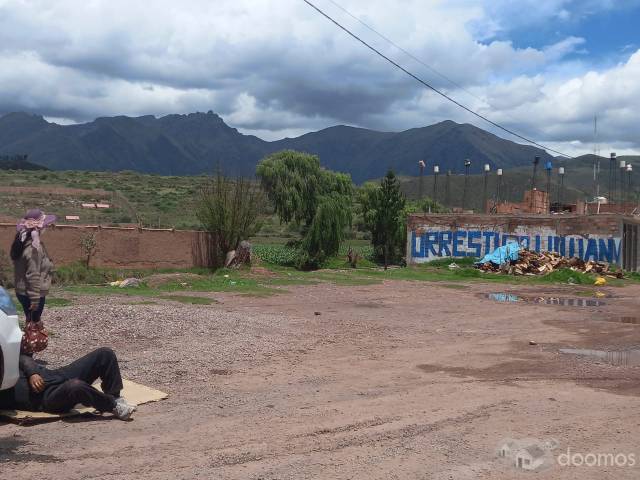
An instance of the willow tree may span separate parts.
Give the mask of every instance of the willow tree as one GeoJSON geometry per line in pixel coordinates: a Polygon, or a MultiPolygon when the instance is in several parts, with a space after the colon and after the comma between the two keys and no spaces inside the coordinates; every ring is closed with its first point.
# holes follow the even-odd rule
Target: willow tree
{"type": "Polygon", "coordinates": [[[346,229],[351,224],[351,209],[353,190],[353,185],[349,175],[330,171],[322,168],[318,156],[288,150],[275,153],[262,160],[257,167],[257,174],[267,195],[281,221],[298,225],[302,236],[300,244],[302,251],[299,263],[300,268],[318,268],[328,256],[337,254],[346,229]]]}
{"type": "Polygon", "coordinates": [[[393,172],[389,171],[379,185],[368,183],[363,186],[359,193],[359,202],[361,206],[365,228],[371,233],[371,239],[377,257],[383,260],[386,270],[391,260],[396,260],[402,252],[405,235],[405,198],[400,189],[400,183],[393,172]]]}

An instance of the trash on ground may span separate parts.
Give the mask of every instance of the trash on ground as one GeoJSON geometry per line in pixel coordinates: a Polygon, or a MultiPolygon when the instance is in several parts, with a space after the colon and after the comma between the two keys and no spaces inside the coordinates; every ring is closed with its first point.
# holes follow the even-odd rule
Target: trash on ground
{"type": "MultiPolygon", "coordinates": [[[[569,269],[576,272],[585,273],[594,273],[600,275],[604,283],[596,283],[597,286],[606,285],[606,280],[602,276],[606,276],[614,278],[622,278],[622,272],[612,272],[608,263],[591,260],[585,261],[577,257],[564,257],[554,252],[537,252],[527,249],[522,249],[517,243],[511,243],[497,249],[490,254],[485,255],[480,261],[476,263],[476,267],[486,272],[503,273],[515,275],[544,275],[560,269],[569,269]]],[[[573,278],[569,278],[567,283],[572,284],[578,283],[573,278]]]]}
{"type": "Polygon", "coordinates": [[[119,285],[117,286],[120,288],[125,288],[136,287],[134,288],[140,287],[142,283],[140,279],[134,278],[128,278],[122,281],[121,281],[119,285]]]}
{"type": "Polygon", "coordinates": [[[453,262],[447,266],[451,270],[460,269],[461,267],[454,262],[453,262]]]}
{"type": "Polygon", "coordinates": [[[476,265],[479,268],[486,271],[492,271],[496,266],[498,270],[501,265],[518,260],[521,247],[518,243],[510,242],[503,246],[498,248],[492,252],[485,255],[476,265]]]}
{"type": "Polygon", "coordinates": [[[599,277],[595,280],[594,285],[597,286],[603,286],[607,283],[605,278],[603,277],[599,277]]]}

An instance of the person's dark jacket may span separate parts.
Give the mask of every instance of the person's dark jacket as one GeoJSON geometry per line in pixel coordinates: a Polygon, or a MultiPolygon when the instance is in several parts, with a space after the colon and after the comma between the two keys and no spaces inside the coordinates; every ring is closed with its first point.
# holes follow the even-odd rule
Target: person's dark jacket
{"type": "Polygon", "coordinates": [[[43,379],[45,383],[45,387],[58,384],[66,381],[66,378],[54,370],[49,370],[40,365],[29,356],[25,355],[20,355],[19,368],[20,366],[20,377],[14,387],[0,392],[0,409],[7,410],[16,410],[37,411],[41,410],[43,397],[43,393],[36,393],[32,391],[29,385],[29,378],[34,374],[39,374],[43,379]]]}

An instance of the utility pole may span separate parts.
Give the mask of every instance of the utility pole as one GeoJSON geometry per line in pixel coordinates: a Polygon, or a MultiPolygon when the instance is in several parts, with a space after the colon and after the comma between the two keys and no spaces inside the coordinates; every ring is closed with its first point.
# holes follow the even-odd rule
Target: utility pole
{"type": "Polygon", "coordinates": [[[497,173],[496,192],[496,203],[499,204],[501,200],[501,189],[502,185],[503,169],[497,169],[497,173]]]}
{"type": "Polygon", "coordinates": [[[632,193],[633,195],[632,187],[632,170],[633,172],[632,164],[628,163],[630,164],[627,164],[626,169],[628,177],[627,194],[628,200],[627,200],[630,204],[632,201],[632,193]]]}
{"type": "Polygon", "coordinates": [[[484,168],[484,178],[483,199],[483,209],[486,214],[488,211],[488,177],[490,170],[490,165],[485,163],[484,168]]]}
{"type": "Polygon", "coordinates": [[[433,170],[434,174],[433,196],[433,201],[437,203],[437,183],[438,177],[440,170],[438,165],[435,165],[433,170]]]}
{"type": "Polygon", "coordinates": [[[600,166],[600,149],[598,143],[597,120],[597,114],[594,118],[594,151],[593,174],[593,185],[594,199],[600,196],[600,186],[599,182],[600,166]]]}
{"type": "Polygon", "coordinates": [[[558,170],[559,179],[558,194],[558,202],[560,210],[561,212],[563,209],[562,205],[563,203],[563,195],[565,168],[563,167],[559,167],[558,170]]]}
{"type": "Polygon", "coordinates": [[[466,202],[468,186],[468,179],[471,162],[468,158],[464,163],[465,169],[465,174],[464,183],[463,196],[462,207],[463,213],[466,208],[466,202]]]}
{"type": "Polygon", "coordinates": [[[616,162],[616,153],[610,153],[609,172],[608,195],[608,202],[613,204],[613,199],[615,186],[614,165],[616,162]]]}
{"type": "Polygon", "coordinates": [[[551,204],[551,200],[552,196],[551,191],[551,178],[552,170],[553,166],[551,161],[546,161],[545,166],[547,177],[547,184],[546,189],[549,206],[549,210],[550,212],[551,204]]]}
{"type": "Polygon", "coordinates": [[[450,186],[451,170],[447,170],[446,176],[445,189],[445,206],[449,207],[450,203],[450,186]]]}
{"type": "Polygon", "coordinates": [[[620,191],[619,197],[620,203],[622,207],[621,212],[622,214],[624,211],[625,192],[624,183],[625,185],[624,178],[624,173],[626,170],[626,161],[624,160],[620,160],[619,162],[620,174],[620,186],[619,193],[620,191]]]}
{"type": "Polygon", "coordinates": [[[531,186],[530,191],[531,189],[530,198],[530,209],[533,211],[534,208],[535,196],[534,192],[536,188],[536,180],[537,168],[540,161],[540,156],[535,155],[533,162],[533,171],[531,179],[531,186]]]}
{"type": "Polygon", "coordinates": [[[423,182],[424,170],[426,166],[426,163],[422,160],[421,159],[418,163],[420,173],[419,182],[419,196],[418,200],[422,200],[424,191],[423,188],[423,182]]]}

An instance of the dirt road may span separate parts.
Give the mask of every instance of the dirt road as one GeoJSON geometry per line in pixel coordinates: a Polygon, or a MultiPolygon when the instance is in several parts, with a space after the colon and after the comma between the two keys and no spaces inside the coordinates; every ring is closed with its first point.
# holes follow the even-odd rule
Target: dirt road
{"type": "MultiPolygon", "coordinates": [[[[501,303],[485,298],[484,294],[511,290],[497,285],[453,285],[397,282],[347,288],[324,284],[288,288],[291,293],[265,298],[216,295],[220,305],[187,306],[172,302],[127,304],[131,299],[84,297],[83,304],[49,312],[49,327],[56,333],[44,358],[53,365],[103,344],[113,346],[121,359],[124,376],[170,392],[169,400],[140,407],[133,421],[79,419],[25,427],[0,423],[0,477],[4,479],[62,478],[165,479],[478,479],[526,478],[533,474],[517,470],[518,457],[540,479],[633,479],[640,477],[639,367],[559,353],[560,348],[614,348],[640,345],[640,325],[604,321],[635,315],[640,286],[604,290],[613,297],[598,306],[562,306],[531,302],[501,303]],[[594,458],[602,465],[588,466],[594,458]]],[[[519,288],[519,295],[575,297],[575,287],[519,288]]],[[[632,354],[622,363],[634,363],[632,354]]]]}

